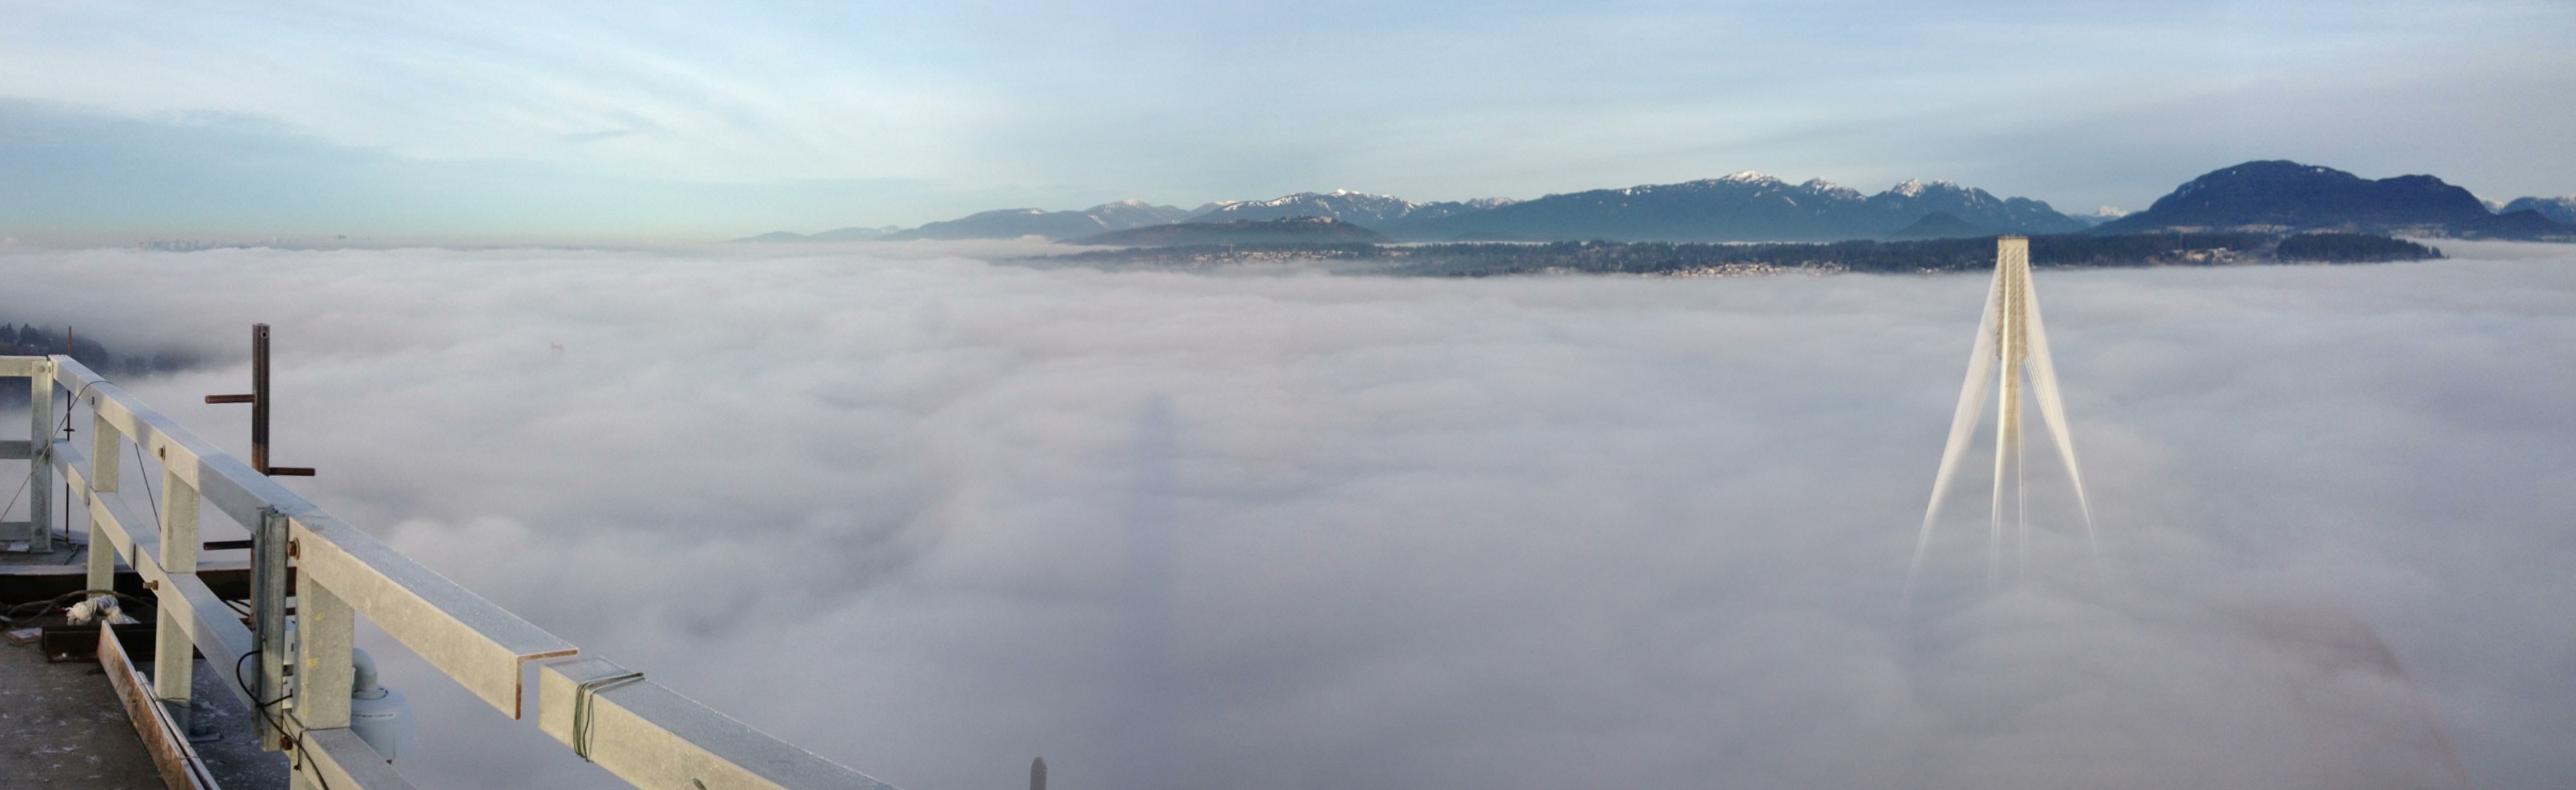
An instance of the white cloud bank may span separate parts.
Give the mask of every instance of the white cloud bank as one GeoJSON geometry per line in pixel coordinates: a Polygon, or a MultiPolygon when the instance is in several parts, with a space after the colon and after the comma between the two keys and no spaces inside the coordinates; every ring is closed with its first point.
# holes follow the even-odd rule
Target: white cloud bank
{"type": "MultiPolygon", "coordinates": [[[[963,261],[581,251],[0,251],[0,310],[19,321],[70,322],[124,350],[173,341],[235,354],[251,321],[277,326],[277,462],[323,469],[292,487],[540,625],[787,739],[912,790],[1014,787],[1042,754],[1057,788],[2284,787],[2561,786],[2576,774],[2562,734],[2575,730],[2575,462],[2576,257],[2563,248],[2454,244],[2465,259],[2412,265],[2042,272],[2040,287],[2109,553],[2107,598],[2059,518],[2041,522],[2029,585],[1985,597],[1978,478],[1937,546],[1928,604],[1903,620],[1896,598],[1978,306],[1982,278],[1850,276],[1735,280],[1240,278],[1034,270],[963,261]]],[[[385,646],[394,681],[421,705],[425,729],[404,770],[429,787],[616,785],[385,646]]],[[[240,364],[131,386],[205,435],[238,442],[244,414],[194,401],[241,386],[240,364]]]]}

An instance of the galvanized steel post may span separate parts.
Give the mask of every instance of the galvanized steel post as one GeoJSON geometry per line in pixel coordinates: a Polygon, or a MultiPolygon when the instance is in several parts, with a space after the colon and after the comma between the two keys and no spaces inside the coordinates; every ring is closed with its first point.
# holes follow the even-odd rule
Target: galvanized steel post
{"type": "MultiPolygon", "coordinates": [[[[121,461],[120,455],[122,435],[108,419],[97,414],[94,406],[93,433],[89,472],[80,498],[84,513],[91,512],[97,493],[116,491],[121,461]]],[[[86,583],[85,590],[112,590],[117,549],[107,539],[95,517],[90,520],[86,583]]],[[[66,402],[66,411],[72,408],[73,402],[66,402]]]]}
{"type": "MultiPolygon", "coordinates": [[[[287,652],[285,609],[286,600],[288,520],[273,507],[262,508],[260,522],[255,528],[253,540],[252,591],[253,624],[258,646],[255,706],[281,699],[284,695],[285,664],[287,652]]],[[[279,737],[292,734],[274,724],[274,716],[262,715],[257,723],[262,749],[272,751],[283,749],[279,737]]]]}
{"type": "Polygon", "coordinates": [[[30,376],[31,424],[29,451],[30,476],[29,487],[28,551],[48,554],[51,550],[52,479],[51,462],[51,436],[54,429],[53,406],[55,383],[52,364],[48,362],[39,366],[30,376]]]}

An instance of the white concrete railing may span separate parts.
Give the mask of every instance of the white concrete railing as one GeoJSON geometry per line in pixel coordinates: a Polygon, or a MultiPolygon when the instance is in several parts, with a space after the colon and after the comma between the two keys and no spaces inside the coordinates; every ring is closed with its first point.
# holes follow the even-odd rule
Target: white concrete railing
{"type": "MultiPolygon", "coordinates": [[[[91,536],[88,589],[109,589],[119,557],[131,565],[159,600],[153,693],[166,704],[183,710],[192,694],[190,672],[160,672],[159,667],[189,666],[193,646],[246,707],[283,713],[263,720],[265,746],[296,750],[295,786],[377,790],[410,787],[381,755],[349,730],[353,617],[361,615],[506,716],[522,718],[524,665],[539,662],[539,729],[638,788],[889,788],[881,782],[764,734],[608,661],[576,656],[578,648],[440,576],[279,485],[241,460],[196,436],[73,359],[54,357],[0,357],[0,377],[30,377],[35,441],[16,446],[0,442],[0,457],[33,457],[31,488],[49,489],[49,472],[59,472],[86,511],[91,536]],[[284,575],[272,572],[254,582],[254,610],[271,626],[256,634],[195,575],[201,502],[245,527],[254,535],[255,555],[295,567],[298,650],[291,696],[285,696],[284,575]],[[158,523],[138,518],[118,497],[96,496],[119,489],[120,449],[130,445],[160,463],[158,523]],[[88,452],[55,435],[63,420],[53,412],[57,387],[71,397],[60,408],[88,405],[94,414],[88,452]]],[[[47,507],[31,508],[30,531],[47,533],[47,507]]]]}

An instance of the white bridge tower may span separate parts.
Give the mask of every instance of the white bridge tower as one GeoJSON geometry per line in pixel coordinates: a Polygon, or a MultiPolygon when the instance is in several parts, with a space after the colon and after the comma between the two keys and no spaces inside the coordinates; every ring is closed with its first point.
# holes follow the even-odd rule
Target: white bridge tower
{"type": "Polygon", "coordinates": [[[1994,486],[1987,561],[1988,590],[2001,588],[2008,519],[2018,567],[2027,565],[2030,537],[2024,465],[2023,410],[2025,384],[2033,391],[2043,421],[2072,482],[2097,567],[2100,553],[2049,350],[2031,280],[2027,237],[2005,236],[1998,240],[1997,260],[1956,411],[1906,581],[1905,596],[1910,601],[1927,553],[1935,522],[1960,461],[1985,413],[1989,387],[2000,387],[1996,440],[1994,486]]]}

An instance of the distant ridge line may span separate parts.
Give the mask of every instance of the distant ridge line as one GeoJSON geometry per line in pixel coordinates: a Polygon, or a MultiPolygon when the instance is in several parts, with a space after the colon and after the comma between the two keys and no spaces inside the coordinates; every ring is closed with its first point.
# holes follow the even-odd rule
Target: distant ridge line
{"type": "Polygon", "coordinates": [[[2433,176],[2412,175],[2370,180],[2339,170],[2283,160],[2259,160],[2210,171],[2181,185],[2145,210],[2123,214],[2111,208],[2081,217],[2066,215],[2040,199],[2001,196],[1951,181],[1909,179],[1873,195],[1818,178],[1798,183],[1750,170],[1713,178],[1550,194],[1534,199],[1491,198],[1425,203],[1351,190],[1294,193],[1270,199],[1217,201],[1190,210],[1131,199],[1068,212],[1029,208],[987,211],[910,228],[845,228],[809,236],[781,231],[739,240],[749,242],[1036,238],[1063,242],[1134,229],[1189,223],[1312,217],[1344,223],[1399,241],[1829,242],[1864,239],[1954,238],[2002,233],[2041,235],[2086,232],[2113,234],[2166,231],[2345,232],[2404,236],[2576,241],[2576,197],[2527,197],[2492,205],[2433,176]]]}

